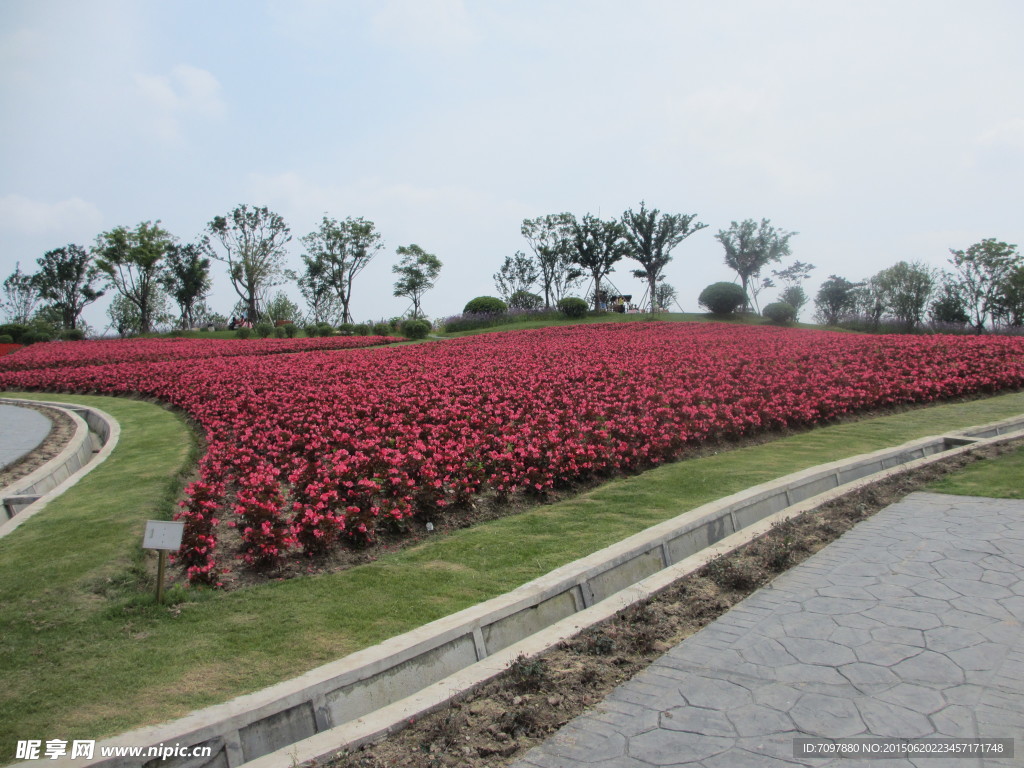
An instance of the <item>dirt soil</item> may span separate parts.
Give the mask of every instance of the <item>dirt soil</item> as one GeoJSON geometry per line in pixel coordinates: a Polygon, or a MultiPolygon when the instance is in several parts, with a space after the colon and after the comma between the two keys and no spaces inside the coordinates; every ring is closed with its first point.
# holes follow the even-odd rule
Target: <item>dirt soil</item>
{"type": "Polygon", "coordinates": [[[536,657],[516,659],[503,674],[458,697],[439,710],[414,721],[378,743],[343,752],[325,764],[334,768],[455,768],[495,768],[505,766],[608,695],[612,689],[637,674],[667,650],[704,627],[742,599],[888,505],[971,462],[1009,452],[1024,443],[1018,442],[988,447],[892,477],[849,494],[773,528],[769,533],[729,554],[712,561],[696,573],[536,657]]]}
{"type": "Polygon", "coordinates": [[[24,407],[30,408],[43,414],[51,421],[52,426],[48,435],[38,447],[20,460],[0,471],[0,488],[5,488],[20,479],[28,475],[60,453],[74,435],[75,424],[71,417],[62,411],[35,404],[24,403],[24,407]]]}

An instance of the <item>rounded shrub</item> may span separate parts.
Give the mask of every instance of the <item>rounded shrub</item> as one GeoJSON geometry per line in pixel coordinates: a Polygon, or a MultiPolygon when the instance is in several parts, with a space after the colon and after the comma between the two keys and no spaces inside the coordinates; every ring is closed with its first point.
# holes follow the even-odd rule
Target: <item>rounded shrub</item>
{"type": "Polygon", "coordinates": [[[512,309],[525,310],[535,310],[541,308],[544,304],[544,299],[540,296],[527,291],[517,291],[510,296],[508,304],[512,309]]]}
{"type": "Polygon", "coordinates": [[[792,305],[786,302],[776,302],[768,305],[763,309],[762,314],[764,317],[773,323],[783,325],[791,323],[796,319],[797,310],[792,305]]]}
{"type": "Polygon", "coordinates": [[[407,319],[401,323],[400,330],[401,335],[410,340],[416,340],[425,338],[433,327],[429,321],[421,319],[407,319]]]}
{"type": "Polygon", "coordinates": [[[68,341],[80,341],[85,339],[85,332],[81,329],[76,328],[72,329],[67,329],[62,331],[60,335],[61,340],[68,341]]]}
{"type": "Polygon", "coordinates": [[[14,342],[13,337],[9,334],[0,334],[0,344],[13,344],[14,342]]]}
{"type": "Polygon", "coordinates": [[[285,323],[279,328],[283,329],[287,338],[295,338],[299,331],[299,327],[293,322],[289,321],[285,323]]]}
{"type": "Polygon", "coordinates": [[[353,327],[353,335],[360,336],[367,336],[371,335],[372,330],[372,326],[368,324],[364,323],[360,323],[353,327]]]}
{"type": "Polygon", "coordinates": [[[698,300],[700,305],[714,314],[725,315],[732,313],[744,305],[747,301],[747,297],[741,286],[734,283],[724,282],[719,282],[707,286],[701,293],[698,300]]]}
{"type": "Polygon", "coordinates": [[[329,324],[325,322],[321,322],[316,324],[317,335],[321,337],[329,337],[334,335],[334,328],[329,324]]]}
{"type": "Polygon", "coordinates": [[[253,333],[253,328],[242,326],[244,327],[239,327],[236,331],[237,338],[242,339],[250,339],[253,333]]]}
{"type": "Polygon", "coordinates": [[[561,299],[558,303],[558,309],[565,317],[576,319],[585,317],[589,308],[587,302],[582,299],[574,297],[568,297],[561,299]]]}
{"type": "Polygon", "coordinates": [[[274,327],[271,323],[263,322],[255,324],[254,331],[259,338],[265,339],[271,336],[274,331],[274,327]]]}
{"type": "Polygon", "coordinates": [[[505,302],[498,298],[489,296],[480,296],[469,301],[462,312],[465,314],[501,314],[507,312],[508,306],[505,302]]]}
{"type": "Polygon", "coordinates": [[[283,339],[288,337],[286,328],[283,326],[276,326],[274,329],[273,334],[275,338],[283,339]]]}
{"type": "Polygon", "coordinates": [[[14,341],[10,343],[22,343],[21,340],[22,336],[29,330],[29,326],[17,323],[10,323],[6,324],[0,325],[0,334],[10,336],[14,341]]]}
{"type": "Polygon", "coordinates": [[[342,336],[352,336],[355,332],[355,328],[354,324],[350,323],[343,323],[338,325],[336,329],[337,335],[342,336]]]}
{"type": "Polygon", "coordinates": [[[371,335],[378,336],[390,336],[394,333],[390,323],[386,322],[379,322],[374,324],[373,323],[371,335]]]}

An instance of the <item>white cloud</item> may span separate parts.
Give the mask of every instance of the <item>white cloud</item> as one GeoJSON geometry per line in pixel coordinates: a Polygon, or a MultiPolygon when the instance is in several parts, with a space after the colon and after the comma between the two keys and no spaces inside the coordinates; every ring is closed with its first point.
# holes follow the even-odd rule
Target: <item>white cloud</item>
{"type": "Polygon", "coordinates": [[[178,65],[173,68],[169,76],[142,74],[135,74],[135,81],[139,94],[150,111],[151,125],[161,139],[171,141],[178,140],[181,136],[182,123],[186,120],[196,118],[218,121],[226,116],[226,107],[221,96],[221,85],[209,71],[187,65],[178,65]]]}
{"type": "Polygon", "coordinates": [[[101,225],[102,217],[98,208],[93,204],[76,197],[54,203],[48,203],[13,194],[9,194],[0,198],[0,231],[28,235],[47,235],[57,239],[64,237],[81,237],[80,233],[95,233],[101,225]]]}

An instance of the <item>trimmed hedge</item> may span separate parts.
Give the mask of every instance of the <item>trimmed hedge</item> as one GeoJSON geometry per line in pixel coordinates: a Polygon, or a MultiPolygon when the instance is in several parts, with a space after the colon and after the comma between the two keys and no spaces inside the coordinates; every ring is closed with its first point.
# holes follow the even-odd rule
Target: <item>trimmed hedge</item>
{"type": "Polygon", "coordinates": [[[734,283],[724,282],[717,282],[706,287],[699,296],[699,304],[714,314],[723,315],[730,314],[745,305],[747,301],[747,297],[741,286],[734,283]]]}
{"type": "Polygon", "coordinates": [[[465,314],[500,314],[508,311],[508,306],[505,302],[498,298],[490,296],[480,296],[469,301],[462,312],[465,314]]]}
{"type": "Polygon", "coordinates": [[[577,319],[585,317],[588,311],[589,306],[585,300],[574,297],[567,297],[562,299],[558,303],[558,310],[565,316],[569,318],[577,319]]]}

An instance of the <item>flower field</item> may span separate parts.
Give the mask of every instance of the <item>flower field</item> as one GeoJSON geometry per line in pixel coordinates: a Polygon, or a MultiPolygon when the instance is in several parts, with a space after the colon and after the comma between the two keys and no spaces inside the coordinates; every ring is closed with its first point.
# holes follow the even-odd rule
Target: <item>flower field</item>
{"type": "Polygon", "coordinates": [[[18,344],[0,343],[0,357],[11,354],[21,348],[21,345],[18,344]]]}
{"type": "Polygon", "coordinates": [[[574,326],[491,334],[407,347],[309,351],[287,355],[259,354],[251,342],[227,342],[246,352],[233,356],[189,353],[183,343],[178,359],[156,358],[145,340],[134,354],[128,341],[120,363],[100,365],[98,354],[86,353],[74,364],[57,363],[60,349],[75,350],[79,344],[36,345],[55,348],[44,367],[29,367],[22,351],[0,360],[0,388],[150,395],[183,409],[203,428],[209,446],[179,515],[188,525],[180,557],[193,581],[212,583],[239,558],[254,568],[271,568],[290,555],[318,555],[348,540],[371,541],[378,526],[416,515],[429,519],[464,504],[482,491],[543,493],[579,480],[650,467],[678,456],[685,447],[712,438],[732,438],[781,427],[816,423],[852,412],[1024,386],[1024,338],[875,336],[713,324],[630,323],[574,326]],[[221,547],[225,526],[235,526],[242,539],[239,552],[221,547]]]}

